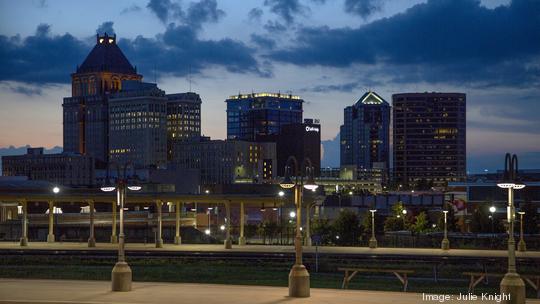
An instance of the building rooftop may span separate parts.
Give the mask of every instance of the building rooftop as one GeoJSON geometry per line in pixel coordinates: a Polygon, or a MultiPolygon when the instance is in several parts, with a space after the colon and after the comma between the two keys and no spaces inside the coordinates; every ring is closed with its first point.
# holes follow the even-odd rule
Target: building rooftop
{"type": "Polygon", "coordinates": [[[96,44],[81,65],[77,69],[77,73],[86,73],[107,71],[111,72],[129,74],[137,74],[136,70],[130,63],[116,43],[116,36],[108,36],[106,32],[104,36],[97,35],[97,39],[96,44]]]}
{"type": "Polygon", "coordinates": [[[184,93],[179,93],[167,94],[166,96],[168,100],[173,102],[176,101],[184,102],[201,103],[201,99],[199,95],[199,94],[192,92],[186,92],[184,93]]]}
{"type": "Polygon", "coordinates": [[[362,104],[373,105],[388,104],[381,96],[376,93],[372,91],[368,91],[358,100],[356,104],[362,104]]]}
{"type": "Polygon", "coordinates": [[[276,93],[260,92],[262,93],[241,94],[229,96],[229,99],[246,99],[251,98],[270,97],[277,98],[292,99],[302,101],[301,97],[300,96],[288,94],[276,93]]]}

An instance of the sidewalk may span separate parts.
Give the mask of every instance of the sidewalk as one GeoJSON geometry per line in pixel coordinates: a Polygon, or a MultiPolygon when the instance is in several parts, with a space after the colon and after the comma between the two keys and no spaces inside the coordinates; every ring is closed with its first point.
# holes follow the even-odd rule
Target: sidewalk
{"type": "MultiPolygon", "coordinates": [[[[23,303],[94,304],[147,303],[151,304],[186,303],[217,304],[277,304],[281,303],[292,304],[306,304],[310,303],[325,304],[380,304],[397,303],[402,304],[441,303],[437,301],[422,300],[422,294],[393,292],[340,290],[328,289],[311,289],[311,298],[287,298],[288,289],[283,287],[244,286],[232,285],[192,284],[133,282],[133,290],[129,292],[110,292],[110,282],[106,281],[33,280],[7,279],[0,279],[0,303],[23,303]]],[[[494,303],[496,301],[466,301],[450,300],[442,303],[494,303]]],[[[528,304],[539,304],[540,300],[529,299],[528,304]]]]}

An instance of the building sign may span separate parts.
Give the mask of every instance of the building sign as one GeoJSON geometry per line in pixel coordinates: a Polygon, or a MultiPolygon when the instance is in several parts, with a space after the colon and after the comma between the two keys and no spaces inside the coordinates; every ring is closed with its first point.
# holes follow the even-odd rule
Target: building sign
{"type": "Polygon", "coordinates": [[[317,127],[313,127],[307,126],[305,128],[306,132],[318,132],[321,130],[317,127]]]}

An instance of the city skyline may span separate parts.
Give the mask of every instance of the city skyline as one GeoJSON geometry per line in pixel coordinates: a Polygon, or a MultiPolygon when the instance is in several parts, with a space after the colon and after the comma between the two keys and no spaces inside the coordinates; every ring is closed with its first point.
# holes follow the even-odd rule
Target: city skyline
{"type": "MultiPolygon", "coordinates": [[[[160,88],[172,92],[194,91],[202,97],[202,133],[218,139],[226,138],[225,98],[238,92],[290,91],[306,100],[304,117],[320,117],[326,156],[338,140],[343,108],[353,103],[369,89],[376,91],[388,101],[393,93],[433,91],[466,93],[468,97],[467,128],[468,163],[477,167],[468,169],[476,173],[483,168],[494,170],[499,168],[501,155],[508,150],[522,155],[521,167],[540,168],[540,147],[539,122],[538,56],[540,45],[533,29],[538,25],[532,14],[539,11],[540,5],[526,1],[413,1],[409,2],[365,1],[373,6],[354,5],[355,1],[267,1],[242,8],[230,1],[173,2],[169,1],[143,1],[112,6],[101,16],[101,5],[72,7],[42,1],[24,3],[19,8],[2,4],[2,59],[0,78],[0,100],[3,110],[0,118],[0,149],[12,146],[62,146],[62,121],[60,108],[62,97],[69,95],[69,77],[91,49],[96,27],[102,32],[116,32],[120,47],[148,82],[157,82],[160,88]],[[434,47],[423,50],[407,47],[404,43],[423,43],[414,39],[415,32],[399,39],[396,24],[409,24],[421,28],[444,10],[457,15],[464,27],[476,25],[475,31],[469,33],[459,26],[435,26],[427,32],[434,47]],[[57,21],[64,11],[88,10],[81,22],[57,21]],[[38,13],[34,23],[14,19],[21,8],[30,16],[38,13]],[[510,36],[521,48],[506,47],[502,42],[510,36]],[[322,18],[323,12],[334,12],[342,18],[322,18]],[[395,43],[401,54],[394,54],[389,43],[395,43]],[[445,32],[447,41],[433,37],[445,32]],[[384,33],[389,37],[374,39],[377,33],[384,33]],[[330,51],[324,47],[330,43],[338,46],[330,51]],[[512,26],[504,26],[503,20],[509,20],[512,26]],[[343,12],[348,4],[350,13],[343,12]],[[474,21],[468,20],[462,10],[474,21]]],[[[335,154],[334,165],[339,165],[339,154],[335,154]]]]}

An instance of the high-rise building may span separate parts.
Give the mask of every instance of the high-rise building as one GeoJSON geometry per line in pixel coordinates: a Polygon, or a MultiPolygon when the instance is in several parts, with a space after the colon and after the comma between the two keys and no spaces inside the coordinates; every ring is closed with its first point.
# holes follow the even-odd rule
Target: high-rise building
{"type": "Polygon", "coordinates": [[[108,161],[108,135],[109,130],[108,123],[108,100],[109,94],[121,90],[122,80],[136,80],[140,81],[142,77],[130,63],[116,44],[116,36],[110,36],[106,34],[102,36],[97,35],[96,45],[82,63],[71,76],[72,80],[72,97],[65,97],[63,103],[63,117],[64,151],[90,156],[103,163],[108,161]]]}
{"type": "Polygon", "coordinates": [[[177,168],[184,169],[200,169],[200,185],[225,184],[240,183],[244,182],[251,183],[261,183],[270,182],[276,175],[275,171],[276,163],[276,143],[250,142],[235,140],[205,140],[198,142],[176,142],[174,148],[173,163],[177,168]]]}
{"type": "Polygon", "coordinates": [[[406,93],[393,95],[393,171],[396,182],[402,183],[413,186],[423,182],[432,183],[437,186],[442,186],[451,181],[463,181],[466,177],[466,95],[462,93],[433,93],[406,93]]]}
{"type": "Polygon", "coordinates": [[[175,142],[192,141],[199,141],[201,136],[201,99],[198,94],[191,92],[186,93],[168,94],[167,97],[167,141],[168,159],[170,160],[174,154],[172,150],[175,142]]]}
{"type": "Polygon", "coordinates": [[[109,161],[123,164],[131,161],[136,167],[157,167],[165,165],[167,160],[167,98],[164,91],[160,90],[156,84],[137,81],[123,81],[121,91],[111,95],[108,102],[109,114],[109,161]]]}
{"type": "Polygon", "coordinates": [[[340,128],[340,163],[341,167],[345,167],[366,170],[376,169],[385,171],[389,168],[390,116],[390,105],[380,96],[376,92],[368,91],[353,105],[344,108],[344,123],[340,128]]]}
{"type": "Polygon", "coordinates": [[[293,123],[302,123],[302,108],[303,100],[298,96],[288,94],[272,93],[253,93],[251,94],[242,94],[231,96],[225,101],[227,104],[227,138],[234,140],[258,141],[260,137],[271,135],[276,135],[280,132],[280,128],[285,125],[293,123]]]}
{"type": "Polygon", "coordinates": [[[278,176],[284,176],[286,163],[289,156],[295,156],[300,165],[304,158],[309,158],[314,168],[315,177],[320,175],[321,155],[321,127],[318,119],[305,119],[303,123],[288,124],[283,126],[277,138],[277,172],[278,176]]]}

